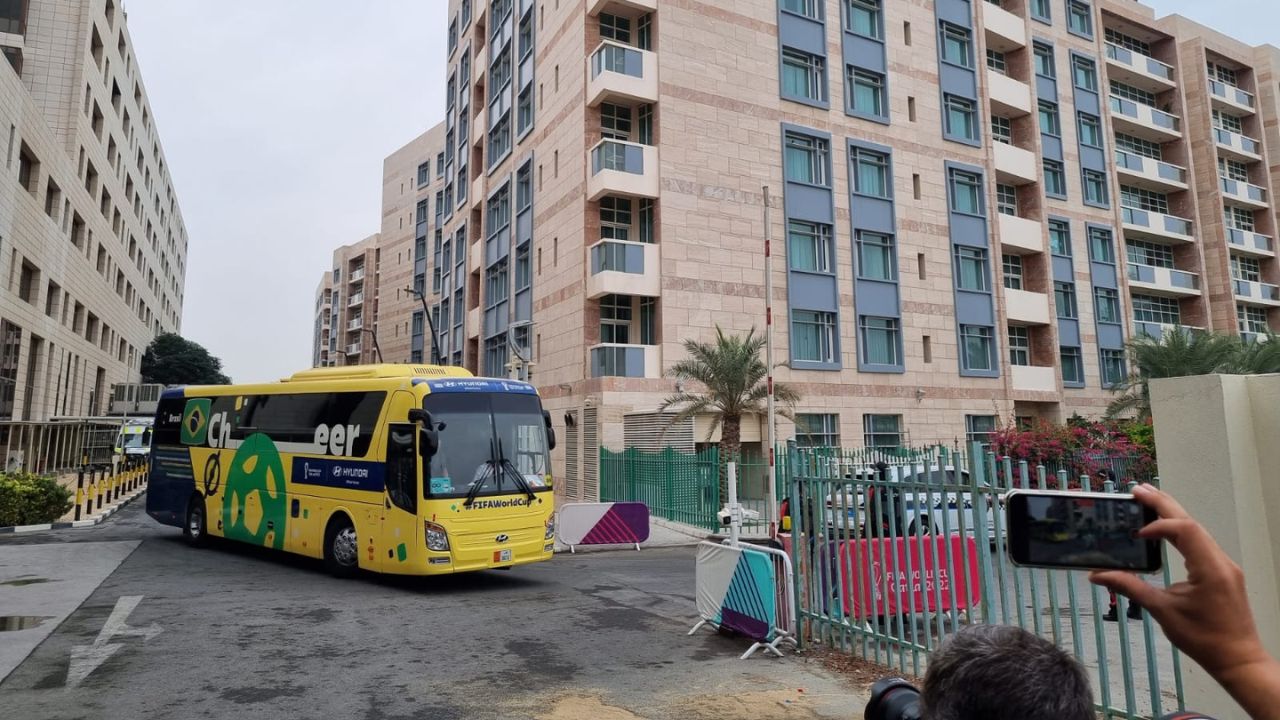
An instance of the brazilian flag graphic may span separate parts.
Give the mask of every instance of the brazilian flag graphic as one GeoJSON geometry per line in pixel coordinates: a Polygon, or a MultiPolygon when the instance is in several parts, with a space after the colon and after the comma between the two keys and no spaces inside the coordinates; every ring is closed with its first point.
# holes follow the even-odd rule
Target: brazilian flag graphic
{"type": "Polygon", "coordinates": [[[188,399],[181,422],[180,441],[186,445],[202,445],[206,443],[208,425],[211,412],[211,400],[207,398],[188,399]]]}

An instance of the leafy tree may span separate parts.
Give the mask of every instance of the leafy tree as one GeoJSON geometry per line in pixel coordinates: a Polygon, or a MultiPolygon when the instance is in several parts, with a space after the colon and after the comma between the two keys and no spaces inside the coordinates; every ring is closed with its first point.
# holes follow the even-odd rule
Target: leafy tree
{"type": "Polygon", "coordinates": [[[1261,366],[1268,362],[1280,362],[1280,348],[1254,350],[1243,345],[1238,337],[1205,331],[1172,331],[1157,339],[1143,334],[1129,342],[1129,353],[1133,373],[1113,389],[1119,395],[1109,404],[1106,414],[1110,419],[1133,411],[1141,421],[1151,418],[1151,409],[1148,379],[1190,376],[1217,373],[1232,373],[1241,371],[1241,358],[1249,355],[1251,363],[1261,366]]]}
{"type": "Polygon", "coordinates": [[[141,370],[143,382],[170,385],[214,385],[229,384],[230,380],[222,371],[222,363],[199,344],[172,333],[166,333],[156,337],[148,347],[142,359],[141,370]]]}
{"type": "MultiPolygon", "coordinates": [[[[736,457],[741,450],[741,419],[744,414],[760,414],[765,412],[768,368],[760,356],[765,344],[764,336],[755,336],[754,328],[744,336],[726,335],[718,325],[715,343],[703,343],[688,338],[683,344],[689,357],[674,364],[667,373],[681,382],[700,384],[702,391],[683,390],[664,399],[659,408],[663,412],[674,409],[676,413],[667,427],[699,415],[711,413],[714,417],[709,433],[722,428],[720,447],[722,459],[736,457]]],[[[794,418],[791,409],[799,399],[799,395],[791,386],[774,382],[774,392],[778,413],[789,418],[794,418]]]]}

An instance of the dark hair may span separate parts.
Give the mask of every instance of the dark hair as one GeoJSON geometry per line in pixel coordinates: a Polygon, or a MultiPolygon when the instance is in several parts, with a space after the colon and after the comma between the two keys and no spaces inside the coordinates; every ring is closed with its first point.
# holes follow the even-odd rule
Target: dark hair
{"type": "Polygon", "coordinates": [[[960,630],[929,658],[922,694],[923,717],[929,720],[1095,720],[1093,698],[1088,678],[1082,665],[1068,653],[1044,639],[1017,627],[997,625],[973,625],[960,630]]]}

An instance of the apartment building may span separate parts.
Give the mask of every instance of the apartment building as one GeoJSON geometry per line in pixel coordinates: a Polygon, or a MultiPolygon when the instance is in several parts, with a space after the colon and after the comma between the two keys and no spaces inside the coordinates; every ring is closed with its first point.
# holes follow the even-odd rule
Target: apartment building
{"type": "Polygon", "coordinates": [[[313,347],[313,360],[317,366],[342,366],[379,362],[380,336],[377,331],[380,293],[379,280],[382,251],[380,234],[375,233],[355,243],[337,248],[332,254],[332,270],[326,271],[316,291],[315,337],[313,347]]]}
{"type": "Polygon", "coordinates": [[[119,0],[27,0],[0,4],[0,50],[7,62],[0,63],[0,136],[4,178],[0,188],[0,420],[44,420],[51,417],[105,413],[112,383],[137,382],[142,354],[154,335],[180,331],[188,246],[187,233],[119,0]]]}
{"type": "MultiPolygon", "coordinates": [[[[444,178],[432,201],[431,299],[444,360],[486,375],[531,374],[564,434],[559,459],[572,496],[591,496],[598,447],[658,443],[657,404],[677,388],[663,371],[684,356],[682,341],[765,327],[765,236],[773,237],[773,302],[779,378],[800,390],[799,425],[783,424],[781,435],[812,443],[891,445],[980,437],[1001,421],[1100,414],[1127,368],[1125,345],[1130,338],[1199,327],[1254,336],[1280,323],[1271,167],[1279,147],[1276,49],[1250,47],[1177,16],[1157,19],[1146,5],[1118,0],[944,0],[913,4],[863,0],[743,0],[731,3],[639,0],[450,0],[448,12],[444,178]],[[765,227],[765,188],[773,200],[765,227]]],[[[701,442],[707,422],[662,436],[665,445],[701,442]]],[[[752,421],[744,439],[757,442],[764,432],[752,421]]]]}

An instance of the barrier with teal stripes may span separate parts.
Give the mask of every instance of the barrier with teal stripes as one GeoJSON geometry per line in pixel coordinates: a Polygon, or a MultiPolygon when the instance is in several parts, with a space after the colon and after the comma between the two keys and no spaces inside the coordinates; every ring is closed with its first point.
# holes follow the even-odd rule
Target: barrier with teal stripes
{"type": "Polygon", "coordinates": [[[793,627],[780,615],[789,615],[794,603],[784,596],[779,609],[780,589],[786,593],[791,585],[788,556],[780,551],[746,545],[737,547],[705,541],[699,544],[695,570],[695,586],[696,604],[700,620],[689,633],[691,635],[703,626],[733,631],[755,642],[742,657],[747,658],[761,648],[780,656],[779,646],[783,641],[794,644],[793,627]]]}

